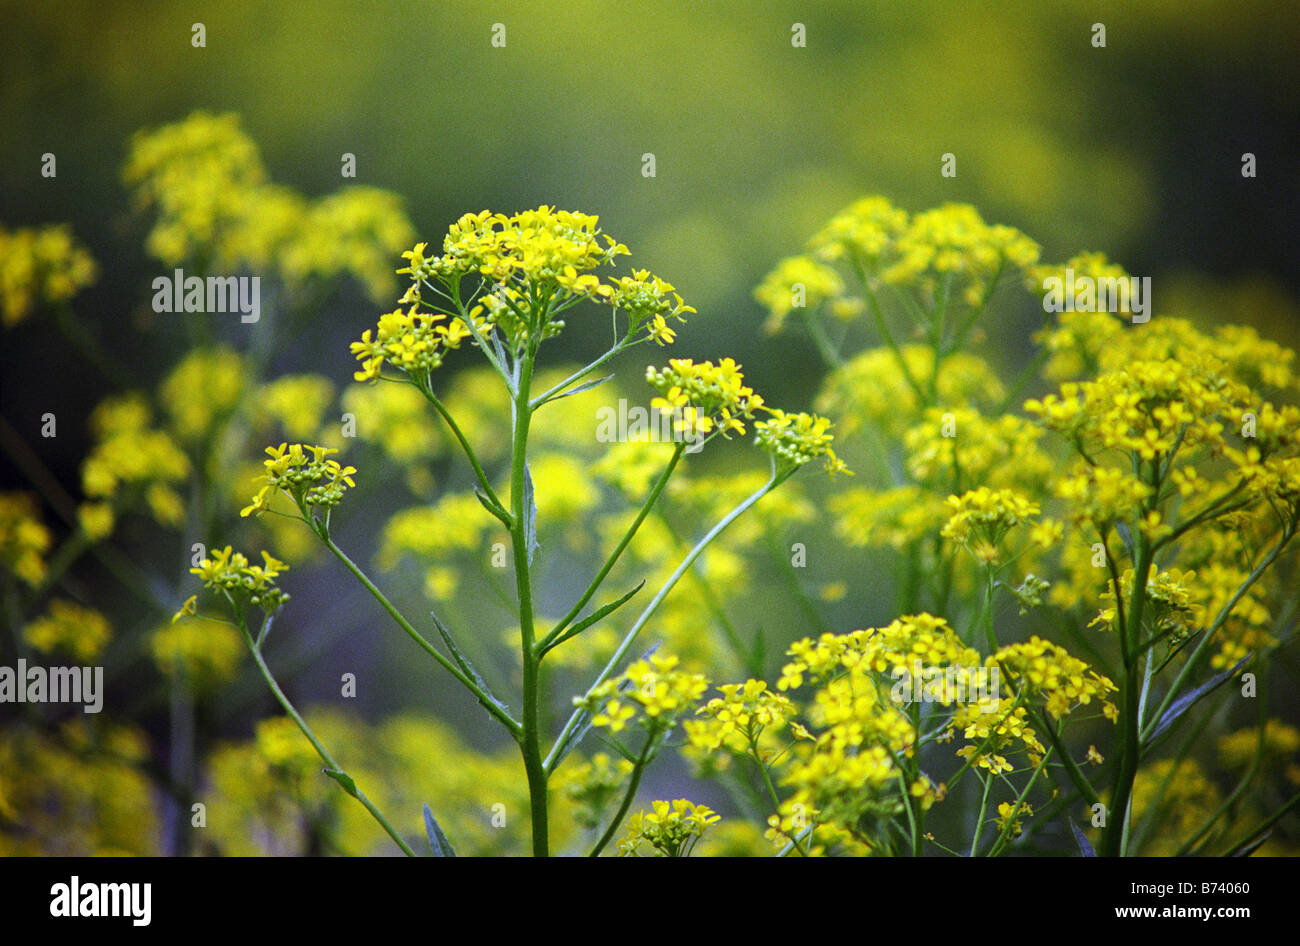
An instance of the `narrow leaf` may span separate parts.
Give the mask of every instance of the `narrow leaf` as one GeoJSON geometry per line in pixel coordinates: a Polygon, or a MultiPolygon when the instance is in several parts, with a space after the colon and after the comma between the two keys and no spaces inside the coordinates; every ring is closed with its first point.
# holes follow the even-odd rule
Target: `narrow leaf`
{"type": "Polygon", "coordinates": [[[1226,857],[1246,857],[1251,855],[1272,836],[1273,832],[1271,829],[1264,832],[1257,837],[1249,839],[1225,854],[1226,857]]]}
{"type": "Polygon", "coordinates": [[[476,497],[484,508],[496,518],[505,523],[509,522],[509,514],[490,498],[481,488],[476,486],[474,490],[476,497]]]}
{"type": "Polygon", "coordinates": [[[498,709],[508,713],[508,708],[492,691],[486,682],[469,660],[464,656],[455,643],[448,629],[443,625],[434,612],[430,611],[430,615],[437,630],[457,666],[488,696],[498,709]]]}
{"type": "Polygon", "coordinates": [[[1115,522],[1115,528],[1120,538],[1131,561],[1136,561],[1136,556],[1132,534],[1126,523],[1122,522],[1115,522]]]}
{"type": "Polygon", "coordinates": [[[322,771],[328,776],[335,780],[343,789],[346,793],[355,798],[358,797],[358,790],[353,779],[346,772],[326,768],[322,771]]]}
{"type": "Polygon", "coordinates": [[[624,604],[637,594],[646,583],[644,578],[640,583],[616,600],[603,606],[568,629],[547,648],[548,650],[569,639],[606,617],[624,604]]]}
{"type": "Polygon", "coordinates": [[[537,511],[534,496],[534,488],[530,470],[525,462],[524,475],[523,507],[525,540],[527,551],[527,560],[531,567],[535,552],[539,545],[536,535],[536,515],[537,511]]]}
{"type": "Polygon", "coordinates": [[[1181,716],[1201,699],[1210,693],[1231,677],[1249,660],[1251,655],[1247,655],[1237,662],[1232,668],[1217,675],[1175,700],[1158,722],[1147,741],[1148,747],[1181,716]]]}
{"type": "Polygon", "coordinates": [[[588,381],[560,393],[551,396],[547,401],[554,401],[580,393],[594,388],[612,379],[615,375],[611,374],[601,378],[588,381]]]}
{"type": "Polygon", "coordinates": [[[1096,857],[1095,851],[1085,835],[1072,818],[1067,820],[1083,857],[1096,857]]]}
{"type": "Polygon", "coordinates": [[[431,812],[430,806],[426,802],[423,806],[423,813],[427,837],[433,856],[438,857],[456,857],[455,851],[445,834],[431,812]]]}

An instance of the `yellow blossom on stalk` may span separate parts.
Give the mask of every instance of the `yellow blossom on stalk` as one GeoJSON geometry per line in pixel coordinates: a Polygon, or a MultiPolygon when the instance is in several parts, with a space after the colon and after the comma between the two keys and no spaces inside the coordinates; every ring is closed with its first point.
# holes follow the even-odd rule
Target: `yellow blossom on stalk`
{"type": "Polygon", "coordinates": [[[686,799],[677,799],[670,803],[666,801],[654,801],[650,812],[636,812],[629,818],[626,837],[619,845],[619,856],[637,856],[639,847],[644,841],[654,849],[656,856],[673,857],[684,857],[689,855],[709,826],[719,821],[720,817],[706,806],[695,804],[686,799]]]}
{"type": "Polygon", "coordinates": [[[311,508],[330,509],[339,503],[346,489],[356,485],[351,476],[357,472],[354,467],[342,465],[328,456],[339,451],[331,448],[282,443],[279,447],[267,447],[266,452],[271,459],[263,461],[265,472],[262,478],[265,483],[253,499],[252,504],[241,510],[241,517],[259,513],[267,508],[271,496],[277,489],[289,496],[304,514],[311,508]]]}
{"type": "Polygon", "coordinates": [[[1103,527],[1117,520],[1126,520],[1135,510],[1140,509],[1152,492],[1152,488],[1128,471],[1110,467],[1090,465],[1080,462],[1057,481],[1054,487],[1055,494],[1067,502],[1067,517],[1077,523],[1103,527]]]}
{"type": "Polygon", "coordinates": [[[781,261],[773,271],[768,274],[754,292],[754,298],[770,312],[763,328],[767,334],[775,334],[780,331],[789,313],[795,308],[817,309],[824,301],[837,299],[844,293],[845,282],[833,268],[807,256],[795,256],[781,261]]]}
{"type": "Polygon", "coordinates": [[[994,775],[1013,771],[1014,767],[1005,757],[1009,753],[1024,751],[1035,765],[1045,751],[1029,721],[1028,709],[1012,697],[1001,697],[996,704],[977,702],[959,703],[947,726],[951,733],[961,732],[969,744],[958,749],[956,754],[994,775]]]}
{"type": "Polygon", "coordinates": [[[0,493],[0,565],[31,587],[42,583],[46,573],[45,555],[53,542],[52,534],[40,519],[39,508],[34,496],[24,493],[0,493]]]}
{"type": "MultiPolygon", "coordinates": [[[[1170,645],[1178,643],[1204,621],[1204,610],[1201,604],[1196,573],[1173,568],[1161,571],[1153,564],[1150,569],[1145,592],[1146,603],[1142,622],[1148,636],[1169,640],[1170,645]]],[[[1102,609],[1089,625],[1109,629],[1114,627],[1117,615],[1114,605],[1102,609]]],[[[1134,582],[1134,570],[1126,567],[1120,576],[1120,592],[1125,602],[1130,600],[1134,582]]],[[[1114,600],[1114,589],[1109,583],[1100,595],[1105,599],[1114,600]]]]}
{"type": "Polygon", "coordinates": [[[273,417],[280,425],[288,436],[295,438],[310,438],[319,431],[323,417],[333,398],[334,386],[329,379],[319,375],[302,374],[283,376],[261,387],[255,396],[259,410],[273,417]]]}
{"type": "Polygon", "coordinates": [[[763,399],[744,383],[740,367],[730,358],[724,358],[716,365],[708,361],[696,363],[689,359],[672,359],[667,367],[658,370],[651,366],[647,368],[646,379],[662,396],[652,400],[652,407],[675,416],[675,432],[685,436],[708,435],[717,430],[727,437],[730,432],[745,433],[744,421],[752,419],[756,411],[763,407],[763,399]]]}
{"type": "Polygon", "coordinates": [[[862,488],[844,490],[831,497],[828,505],[835,518],[836,533],[851,545],[902,548],[937,531],[948,518],[948,507],[942,498],[916,485],[910,484],[892,489],[878,491],[862,488]]]}
{"type": "Polygon", "coordinates": [[[567,765],[558,772],[553,784],[575,807],[575,818],[582,827],[592,829],[599,826],[607,808],[616,803],[634,767],[629,759],[612,760],[606,753],[595,753],[591,760],[567,765]]]}
{"type": "Polygon", "coordinates": [[[947,503],[952,514],[940,534],[959,543],[985,564],[996,564],[999,558],[999,547],[1010,529],[1024,523],[1039,513],[1038,505],[1010,490],[992,490],[982,486],[958,496],[949,496],[947,503]]]}
{"type": "Polygon", "coordinates": [[[374,299],[391,293],[394,281],[387,260],[403,246],[409,246],[414,232],[397,195],[370,187],[350,186],[318,200],[309,200],[289,188],[270,183],[259,150],[243,130],[236,114],[216,115],[199,111],[176,123],[142,131],[135,136],[123,172],[138,211],[150,211],[154,222],[145,244],[149,253],[169,266],[202,259],[209,271],[229,273],[244,269],[265,273],[276,271],[292,289],[312,277],[329,279],[346,271],[362,281],[374,299]]]}
{"type": "Polygon", "coordinates": [[[986,224],[973,206],[950,203],[915,215],[892,249],[892,260],[879,272],[882,281],[895,285],[917,284],[924,295],[933,296],[945,279],[953,279],[953,288],[969,306],[980,307],[985,303],[1001,271],[1010,267],[1025,269],[1038,261],[1039,246],[1013,227],[986,224]]]}
{"type": "Polygon", "coordinates": [[[1264,724],[1262,735],[1259,728],[1254,727],[1240,730],[1220,737],[1217,743],[1218,756],[1225,767],[1235,770],[1248,768],[1254,761],[1258,751],[1264,760],[1271,763],[1290,762],[1295,772],[1296,755],[1300,750],[1300,730],[1278,719],[1268,719],[1264,724]]]}
{"type": "MultiPolygon", "coordinates": [[[[869,349],[854,356],[829,374],[814,405],[817,411],[836,418],[839,429],[845,437],[867,426],[874,427],[891,436],[899,437],[920,421],[922,404],[911,383],[925,391],[933,382],[939,403],[961,405],[987,410],[1001,403],[1007,392],[994,370],[985,360],[967,352],[956,352],[943,359],[936,378],[934,349],[925,345],[904,345],[896,352],[888,347],[869,349]]],[[[942,411],[936,417],[942,422],[942,411]]]]}
{"type": "Polygon", "coordinates": [[[354,375],[356,381],[374,381],[380,379],[383,365],[388,364],[423,382],[427,382],[428,374],[442,364],[447,351],[457,349],[470,334],[463,321],[457,318],[444,325],[447,317],[440,313],[420,313],[413,304],[407,313],[399,309],[381,316],[376,329],[363,331],[360,341],[351,343],[351,351],[363,365],[354,375]]]}
{"type": "Polygon", "coordinates": [[[643,270],[637,270],[629,277],[621,277],[613,281],[606,299],[611,307],[624,310],[628,319],[628,336],[634,336],[642,326],[646,326],[647,336],[660,345],[672,343],[675,338],[674,330],[668,326],[667,319],[672,318],[684,323],[685,315],[697,312],[694,308],[684,304],[672,285],[643,270]]]}
{"type": "Polygon", "coordinates": [[[68,654],[79,663],[89,663],[99,656],[112,634],[111,624],[100,612],[57,598],[50,605],[46,614],[28,623],[24,629],[23,635],[28,645],[45,654],[57,652],[68,654]]]}
{"type": "Polygon", "coordinates": [[[778,409],[770,409],[771,419],[755,421],[756,444],[784,463],[800,467],[813,459],[824,458],[825,471],[832,475],[843,473],[851,474],[847,467],[835,454],[830,445],[834,439],[829,430],[831,425],[829,419],[804,413],[790,414],[778,409]]]}
{"type": "Polygon", "coordinates": [[[68,225],[58,225],[39,228],[26,228],[10,231],[0,226],[0,320],[7,329],[26,319],[40,303],[63,303],[96,279],[97,265],[87,250],[75,241],[68,225]]]}
{"type": "MultiPolygon", "coordinates": [[[[263,565],[250,565],[247,557],[227,546],[221,550],[212,553],[190,572],[198,576],[207,588],[222,592],[232,597],[238,606],[245,603],[259,608],[269,616],[290,598],[276,586],[275,581],[288,566],[262,551],[263,565]]],[[[188,605],[175,617],[179,618],[188,610],[188,605]]]]}
{"type": "Polygon", "coordinates": [[[998,804],[998,814],[997,823],[1000,832],[1006,832],[1012,838],[1019,837],[1022,830],[1022,818],[1032,816],[1033,812],[1032,807],[1026,802],[1015,803],[1003,802],[998,804]]]}
{"type": "Polygon", "coordinates": [[[1006,645],[985,660],[988,666],[999,666],[1010,673],[1014,684],[1027,690],[1030,695],[1043,698],[1047,710],[1053,718],[1059,719],[1081,705],[1089,705],[1095,697],[1101,704],[1104,715],[1113,722],[1118,718],[1117,708],[1105,698],[1118,688],[1109,679],[1093,671],[1082,661],[1073,657],[1063,648],[1035,636],[1026,642],[1006,645]]]}
{"type": "Polygon", "coordinates": [[[117,500],[124,505],[144,498],[157,520],[166,525],[177,525],[183,516],[183,502],[174,487],[190,475],[190,463],[188,457],[167,433],[148,429],[151,418],[147,402],[138,394],[106,399],[91,415],[90,426],[97,440],[82,464],[82,489],[91,500],[117,500]]]}
{"type": "Polygon", "coordinates": [[[908,473],[919,483],[948,492],[956,476],[966,483],[975,482],[993,489],[1008,487],[1031,492],[1043,488],[1057,473],[1055,461],[1037,446],[1043,431],[1032,423],[1014,415],[987,418],[968,408],[945,409],[935,408],[925,411],[922,420],[902,433],[908,473]]]}
{"type": "Polygon", "coordinates": [[[635,718],[648,730],[661,732],[670,729],[689,711],[708,688],[708,680],[702,675],[676,670],[679,660],[674,656],[656,655],[635,662],[621,675],[607,680],[589,692],[586,698],[574,698],[575,705],[582,706],[593,714],[592,725],[607,728],[616,734],[635,718]]]}
{"type": "Polygon", "coordinates": [[[841,259],[858,260],[870,268],[885,253],[908,227],[908,212],[894,206],[886,197],[871,196],[857,200],[833,217],[826,227],[809,241],[809,248],[818,258],[828,261],[836,261],[841,259]]]}
{"type": "Polygon", "coordinates": [[[243,358],[232,350],[225,348],[193,350],[175,367],[159,389],[160,398],[172,418],[172,427],[182,440],[194,441],[211,432],[216,424],[227,417],[237,407],[244,392],[246,370],[243,358]]]}
{"type": "Polygon", "coordinates": [[[110,536],[116,521],[111,503],[100,503],[83,503],[78,508],[78,524],[87,537],[93,542],[99,541],[110,536]]]}
{"type": "Polygon", "coordinates": [[[711,700],[696,712],[705,719],[684,721],[683,727],[690,745],[704,751],[714,751],[725,746],[729,752],[743,754],[751,752],[761,735],[769,729],[780,729],[795,712],[794,704],[784,695],[770,691],[764,681],[751,679],[744,683],[718,686],[722,696],[711,700]]]}
{"type": "Polygon", "coordinates": [[[203,620],[181,619],[156,630],[150,638],[150,653],[156,665],[164,675],[173,676],[179,672],[190,686],[203,689],[221,684],[233,678],[245,645],[237,631],[224,623],[203,620]]]}

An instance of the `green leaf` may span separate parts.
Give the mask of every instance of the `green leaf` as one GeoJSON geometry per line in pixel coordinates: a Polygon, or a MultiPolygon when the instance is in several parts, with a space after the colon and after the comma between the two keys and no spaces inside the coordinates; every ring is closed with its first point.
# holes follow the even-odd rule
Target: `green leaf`
{"type": "Polygon", "coordinates": [[[1216,689],[1235,674],[1253,655],[1248,655],[1239,660],[1232,668],[1219,674],[1175,700],[1158,722],[1144,744],[1149,748],[1159,736],[1165,732],[1174,722],[1201,699],[1216,689]]]}
{"type": "Polygon", "coordinates": [[[481,487],[476,486],[474,489],[475,495],[481,504],[496,518],[507,524],[509,523],[509,514],[496,503],[483,491],[481,487]]]}
{"type": "Polygon", "coordinates": [[[572,626],[546,648],[548,651],[563,642],[575,636],[607,616],[627,602],[643,588],[647,581],[643,579],[640,583],[616,600],[601,607],[587,617],[572,626]]]}
{"type": "Polygon", "coordinates": [[[537,511],[534,496],[534,488],[530,470],[525,462],[524,472],[523,508],[524,524],[524,534],[527,551],[527,560],[530,567],[533,561],[534,554],[539,545],[536,535],[536,517],[537,511]]]}
{"type": "Polygon", "coordinates": [[[427,837],[433,856],[438,857],[456,857],[455,851],[445,834],[431,812],[430,806],[426,802],[423,806],[423,814],[427,837]]]}
{"type": "Polygon", "coordinates": [[[614,373],[601,378],[588,381],[561,393],[556,394],[547,399],[546,403],[574,395],[594,388],[606,382],[615,377],[614,373]]]}
{"type": "Polygon", "coordinates": [[[358,798],[358,790],[354,781],[347,773],[340,770],[334,770],[326,768],[322,771],[328,776],[335,780],[343,789],[346,793],[355,798],[358,798]]]}
{"type": "Polygon", "coordinates": [[[476,669],[458,648],[450,634],[449,630],[443,625],[434,612],[430,611],[430,616],[438,632],[449,651],[453,660],[466,676],[470,677],[483,693],[487,695],[496,708],[509,715],[508,708],[494,693],[476,669]]]}
{"type": "Polygon", "coordinates": [[[1085,835],[1074,821],[1073,819],[1067,819],[1077,844],[1083,857],[1096,857],[1095,851],[1085,835]]]}

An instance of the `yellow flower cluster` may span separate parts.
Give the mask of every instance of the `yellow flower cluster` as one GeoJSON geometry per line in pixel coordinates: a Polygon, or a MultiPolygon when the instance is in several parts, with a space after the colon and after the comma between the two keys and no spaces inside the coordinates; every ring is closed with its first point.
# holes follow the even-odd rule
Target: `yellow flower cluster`
{"type": "Polygon", "coordinates": [[[574,816],[578,824],[587,829],[593,829],[599,826],[604,812],[620,795],[620,791],[635,767],[630,760],[622,758],[615,760],[605,753],[595,753],[590,760],[567,764],[557,775],[553,783],[574,806],[574,816]]]}
{"type": "Polygon", "coordinates": [[[57,652],[66,653],[79,663],[90,663],[101,653],[112,635],[111,624],[99,611],[60,599],[52,601],[46,614],[28,623],[24,630],[24,638],[32,647],[46,654],[57,652]]]}
{"type": "Polygon", "coordinates": [[[76,243],[68,226],[59,225],[32,229],[21,229],[9,231],[0,226],[0,320],[7,329],[26,319],[39,303],[59,303],[71,298],[82,288],[93,283],[97,275],[97,265],[86,249],[76,243]]]}
{"type": "Polygon", "coordinates": [[[444,325],[445,315],[438,313],[420,313],[414,303],[406,313],[399,309],[381,316],[372,337],[372,329],[363,331],[360,341],[351,343],[350,349],[363,367],[353,375],[356,381],[374,381],[380,378],[383,366],[387,363],[404,372],[418,383],[427,383],[428,374],[442,364],[447,351],[458,349],[470,333],[462,320],[456,318],[444,325]]]}
{"type": "Polygon", "coordinates": [[[1011,752],[1024,750],[1033,764],[1037,764],[1045,750],[1028,721],[1028,709],[1010,697],[1001,697],[996,706],[979,702],[971,702],[958,705],[948,724],[950,732],[961,732],[971,744],[959,748],[956,754],[994,775],[1011,772],[1014,768],[1005,756],[1011,752]]]}
{"type": "MultiPolygon", "coordinates": [[[[933,305],[941,305],[937,294],[959,293],[962,300],[971,307],[982,307],[1003,270],[1014,267],[1026,270],[1039,259],[1039,246],[1014,227],[987,224],[972,205],[951,203],[910,216],[879,195],[856,200],[808,242],[810,257],[787,259],[765,279],[758,298],[770,308],[770,324],[779,328],[790,308],[788,287],[796,281],[818,288],[817,301],[839,295],[838,286],[819,264],[844,263],[872,290],[880,283],[914,288],[933,305]]],[[[843,314],[852,314],[853,308],[840,305],[843,314]]]]}
{"type": "Polygon", "coordinates": [[[1107,466],[1087,464],[1079,460],[1068,474],[1064,475],[1054,484],[1053,493],[1067,502],[1066,516],[1079,525],[1088,524],[1099,527],[1106,526],[1113,521],[1130,519],[1152,493],[1151,487],[1134,476],[1131,471],[1107,466]]]}
{"type": "Polygon", "coordinates": [[[650,812],[636,812],[629,818],[626,837],[619,845],[619,856],[637,856],[639,847],[644,841],[654,849],[656,856],[673,857],[686,857],[704,835],[707,828],[721,819],[707,806],[695,804],[686,799],[677,799],[670,803],[666,801],[654,801],[650,812]]]}
{"type": "Polygon", "coordinates": [[[608,680],[592,690],[585,699],[575,696],[575,705],[582,706],[593,714],[593,725],[606,728],[615,733],[622,731],[639,714],[638,723],[653,732],[663,732],[672,728],[680,717],[686,714],[708,689],[708,681],[703,675],[678,671],[679,658],[656,655],[632,663],[623,674],[608,680]]]}
{"type": "Polygon", "coordinates": [[[851,472],[829,446],[835,438],[829,433],[830,421],[823,417],[802,413],[789,414],[779,409],[770,409],[771,418],[755,422],[756,444],[785,464],[800,466],[814,459],[824,458],[826,472],[832,475],[851,472]]]}
{"type": "Polygon", "coordinates": [[[625,311],[628,321],[626,339],[652,339],[660,345],[671,343],[676,335],[667,320],[682,321],[697,310],[685,304],[672,285],[642,269],[604,283],[593,271],[628,253],[627,247],[600,231],[596,216],[542,207],[510,216],[486,211],[464,215],[448,229],[440,256],[426,256],[427,242],[402,254],[409,264],[396,272],[410,276],[411,284],[400,302],[412,304],[412,315],[425,297],[426,288],[452,302],[485,334],[497,328],[517,350],[532,336],[542,340],[560,333],[565,323],[556,317],[582,298],[625,311]],[[486,290],[465,314],[462,309],[461,280],[471,275],[481,278],[486,290]]]}
{"type": "Polygon", "coordinates": [[[827,300],[833,300],[832,311],[841,318],[856,314],[856,307],[843,298],[845,282],[834,268],[807,256],[797,256],[783,260],[763,280],[754,292],[754,298],[770,312],[763,329],[768,334],[775,334],[781,330],[788,315],[795,308],[815,309],[827,300]]]}
{"type": "MultiPolygon", "coordinates": [[[[828,376],[814,405],[818,411],[837,417],[839,428],[847,435],[869,425],[892,437],[900,437],[921,420],[922,405],[908,378],[924,391],[933,387],[938,403],[992,409],[1005,398],[1005,388],[993,369],[985,360],[967,352],[956,352],[943,359],[936,378],[934,349],[921,345],[904,345],[896,353],[887,347],[869,349],[854,356],[828,376]]],[[[964,436],[967,428],[963,425],[959,428],[964,436]]]]}
{"type": "Polygon", "coordinates": [[[182,441],[195,442],[212,433],[215,427],[238,407],[245,390],[246,365],[243,358],[231,349],[221,347],[213,349],[194,349],[179,362],[159,388],[160,399],[173,420],[171,426],[182,441]]]}
{"type": "Polygon", "coordinates": [[[685,315],[697,312],[693,307],[685,305],[673,286],[644,270],[636,270],[630,277],[620,277],[613,281],[607,299],[609,306],[626,311],[629,322],[628,335],[633,337],[643,324],[647,330],[647,336],[661,346],[675,341],[675,332],[667,323],[668,317],[684,323],[685,315]]]}
{"type": "Polygon", "coordinates": [[[657,370],[652,366],[647,367],[646,379],[662,396],[652,400],[652,407],[667,413],[675,413],[676,432],[686,436],[707,435],[716,430],[727,436],[730,432],[745,433],[744,421],[753,419],[755,412],[763,407],[763,399],[744,383],[740,367],[732,358],[723,358],[717,365],[709,361],[697,363],[690,359],[671,359],[668,366],[657,370]]]}
{"type": "Polygon", "coordinates": [[[990,418],[968,408],[945,409],[933,408],[925,411],[922,419],[903,433],[908,473],[919,483],[948,492],[953,482],[976,483],[991,487],[1014,487],[1022,490],[1037,491],[1050,481],[1056,472],[1053,460],[1037,446],[1043,431],[1030,421],[1008,414],[990,418]]]}
{"type": "Polygon", "coordinates": [[[149,429],[151,411],[141,395],[125,395],[102,402],[91,415],[90,425],[97,441],[82,464],[82,483],[84,494],[93,499],[116,499],[125,506],[142,494],[156,520],[166,525],[178,525],[184,517],[184,503],[174,486],[187,478],[190,472],[190,462],[187,456],[166,432],[149,429]],[[121,495],[123,486],[130,489],[129,495],[121,495]]]}
{"type": "Polygon", "coordinates": [[[357,471],[353,466],[343,466],[328,456],[339,451],[332,448],[283,443],[278,447],[266,447],[270,459],[263,461],[265,472],[262,478],[265,482],[250,505],[241,510],[241,516],[247,517],[267,509],[270,498],[278,489],[289,496],[305,515],[310,508],[323,508],[328,510],[339,503],[346,489],[356,485],[352,477],[357,471]]]}
{"type": "Polygon", "coordinates": [[[683,725],[689,744],[697,749],[710,752],[725,747],[728,751],[739,754],[750,753],[764,731],[779,729],[795,714],[795,708],[789,699],[782,694],[771,692],[764,681],[751,679],[744,683],[718,686],[722,696],[712,699],[697,711],[697,715],[706,716],[704,720],[686,720],[683,725]]]}
{"type": "Polygon", "coordinates": [[[1040,512],[1038,504],[1011,490],[991,490],[984,485],[957,496],[950,496],[947,501],[951,515],[941,531],[943,537],[956,541],[969,550],[982,563],[991,565],[999,562],[1001,545],[1010,529],[1025,523],[1040,512]]]}
{"type": "Polygon", "coordinates": [[[1016,804],[1009,802],[1000,802],[997,807],[998,814],[997,823],[1000,832],[1006,832],[1011,838],[1019,837],[1022,831],[1022,818],[1032,816],[1033,812],[1032,807],[1026,801],[1016,804]]]}
{"type": "Polygon", "coordinates": [[[197,112],[180,122],[136,134],[123,173],[138,210],[152,210],[155,219],[145,245],[152,255],[169,266],[199,260],[214,272],[231,272],[243,268],[263,271],[273,267],[292,286],[312,277],[327,279],[346,271],[364,283],[373,299],[391,294],[395,283],[387,261],[413,239],[413,230],[396,195],[370,187],[352,186],[314,202],[288,188],[270,183],[258,149],[242,129],[237,116],[197,112]]]}
{"type": "Polygon", "coordinates": [[[1013,682],[1025,688],[1030,694],[1044,698],[1047,711],[1057,720],[1081,705],[1088,705],[1095,698],[1101,702],[1104,716],[1114,722],[1118,717],[1118,710],[1106,697],[1118,688],[1109,679],[1089,669],[1086,663],[1071,656],[1064,648],[1035,636],[1028,641],[1004,646],[985,661],[990,666],[999,666],[1010,673],[1013,682]]]}
{"type": "Polygon", "coordinates": [[[626,247],[601,232],[596,216],[554,209],[546,205],[511,216],[487,211],[464,214],[444,236],[442,257],[424,258],[422,244],[408,257],[410,274],[417,280],[436,276],[447,280],[475,272],[498,284],[521,283],[549,284],[580,293],[592,292],[599,284],[597,279],[583,280],[580,276],[629,252],[626,247]]]}
{"type": "Polygon", "coordinates": [[[26,493],[0,493],[0,566],[27,584],[33,586],[39,585],[46,575],[45,556],[52,543],[52,535],[41,519],[35,497],[26,493]]]}
{"type": "MultiPolygon", "coordinates": [[[[191,573],[200,577],[206,587],[226,593],[239,603],[246,602],[269,615],[290,598],[276,586],[275,581],[288,566],[262,551],[263,565],[250,565],[246,556],[233,551],[230,545],[205,558],[198,567],[189,569],[191,573]]],[[[186,613],[193,614],[193,598],[172,620],[176,621],[186,613]]]]}
{"type": "Polygon", "coordinates": [[[219,685],[234,677],[245,646],[238,633],[227,624],[182,617],[181,619],[156,630],[149,640],[150,654],[159,670],[166,676],[180,676],[188,685],[201,690],[219,685]]]}
{"type": "Polygon", "coordinates": [[[944,618],[926,613],[900,617],[883,628],[857,630],[844,634],[823,634],[818,639],[805,638],[793,643],[787,653],[795,659],[784,666],[777,685],[782,690],[799,688],[806,676],[818,682],[846,670],[865,673],[890,674],[912,670],[914,661],[920,661],[924,667],[953,667],[974,670],[981,666],[978,654],[963,643],[944,618]]]}
{"type": "Polygon", "coordinates": [[[1089,452],[1112,448],[1148,460],[1202,444],[1221,444],[1225,418],[1234,418],[1254,405],[1248,389],[1224,377],[1222,366],[1215,358],[1187,355],[1161,360],[1135,360],[1116,370],[1105,372],[1092,381],[1062,384],[1060,394],[1027,401],[1024,409],[1040,416],[1045,424],[1081,444],[1089,452]]]}
{"type": "Polygon", "coordinates": [[[257,393],[256,400],[261,410],[278,422],[290,438],[311,438],[319,432],[325,411],[333,400],[334,386],[329,379],[319,375],[301,374],[283,376],[261,387],[257,393]]]}
{"type": "MultiPolygon", "coordinates": [[[[1162,571],[1152,564],[1145,590],[1146,607],[1143,613],[1143,624],[1148,634],[1169,639],[1170,643],[1178,643],[1193,629],[1201,624],[1204,614],[1195,573],[1172,568],[1162,571]]],[[[1115,625],[1117,610],[1115,605],[1102,609],[1089,625],[1112,629],[1115,625]]],[[[1126,602],[1131,595],[1134,581],[1134,570],[1128,567],[1120,574],[1120,592],[1126,602]]],[[[1114,589],[1109,585],[1100,593],[1103,599],[1114,600],[1114,589]]]]}
{"type": "Polygon", "coordinates": [[[877,491],[861,488],[842,491],[830,498],[829,507],[834,516],[837,533],[852,545],[896,548],[900,550],[941,528],[948,515],[946,503],[940,496],[919,486],[910,484],[892,489],[877,491]]]}
{"type": "Polygon", "coordinates": [[[39,729],[12,723],[0,728],[0,857],[58,856],[158,856],[159,820],[153,786],[143,766],[148,752],[146,736],[138,729],[98,722],[92,727],[81,713],[52,729],[39,729]]]}

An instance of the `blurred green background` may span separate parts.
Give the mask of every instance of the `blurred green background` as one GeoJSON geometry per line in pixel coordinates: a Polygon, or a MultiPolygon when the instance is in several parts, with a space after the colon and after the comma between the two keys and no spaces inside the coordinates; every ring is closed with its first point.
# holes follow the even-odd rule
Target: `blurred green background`
{"type": "MultiPolygon", "coordinates": [[[[762,3],[434,2],[193,3],[68,0],[50,6],[2,0],[0,18],[0,225],[11,228],[67,221],[100,263],[100,279],[75,304],[101,342],[144,388],[153,388],[174,363],[183,332],[149,311],[149,283],[161,270],[140,248],[147,224],[132,215],[119,176],[131,133],[182,119],[196,109],[238,113],[276,181],[317,197],[354,182],[400,193],[421,239],[436,240],[461,213],[488,208],[509,213],[544,203],[600,215],[603,227],[632,249],[632,261],[671,281],[699,314],[680,332],[674,356],[735,357],[770,402],[802,408],[811,401],[822,371],[811,341],[798,335],[764,336],[752,289],[777,260],[792,253],[841,206],[867,193],[881,193],[913,212],[950,200],[974,203],[988,221],[1013,225],[1041,243],[1047,261],[1097,249],[1153,283],[1154,309],[1246,323],[1292,348],[1300,342],[1300,277],[1295,266],[1300,116],[1300,18],[1294,5],[1263,0],[1153,0],[1136,6],[1097,2],[766,2],[762,3]],[[356,181],[340,178],[340,156],[357,155],[356,181]],[[40,177],[41,154],[57,155],[57,179],[40,177]],[[1242,153],[1257,155],[1258,178],[1242,179],[1242,153]],[[940,177],[942,154],[956,155],[957,178],[940,177]],[[191,47],[191,24],[206,27],[206,48],[191,47]],[[1106,48],[1091,45],[1095,21],[1106,24],[1106,48]],[[807,48],[791,46],[795,23],[806,26],[807,48]],[[655,154],[656,177],[642,177],[642,155],[655,154]],[[505,48],[490,45],[494,23],[505,24],[505,48]]],[[[109,391],[79,369],[57,336],[30,322],[3,335],[0,405],[14,426],[33,439],[42,411],[80,418],[109,391]]],[[[274,354],[273,372],[318,372],[345,385],[354,369],[346,347],[379,312],[356,286],[344,285],[321,304],[312,332],[274,354]]],[[[41,447],[43,462],[71,489],[89,441],[83,425],[72,423],[41,447]]],[[[1027,303],[989,331],[1011,366],[1043,316],[1027,303]]],[[[554,357],[591,358],[606,347],[606,334],[568,331],[554,357]]],[[[367,704],[375,714],[409,703],[398,689],[367,704]]],[[[22,475],[0,460],[0,487],[24,488],[22,475]]],[[[339,614],[368,606],[351,591],[336,600],[339,614]]],[[[233,320],[221,329],[239,347],[242,328],[233,320]]],[[[635,384],[637,358],[619,368],[635,384]]],[[[140,556],[156,554],[135,535],[140,556]]]]}

